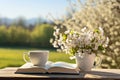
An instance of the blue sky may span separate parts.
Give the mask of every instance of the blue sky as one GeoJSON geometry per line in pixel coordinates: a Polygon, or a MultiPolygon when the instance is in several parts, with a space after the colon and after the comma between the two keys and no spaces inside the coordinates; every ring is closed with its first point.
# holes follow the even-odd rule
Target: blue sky
{"type": "Polygon", "coordinates": [[[66,6],[67,7],[69,3],[68,4],[67,0],[0,0],[0,17],[16,18],[22,16],[28,19],[30,18],[41,17],[45,17],[50,13],[55,17],[59,17],[61,15],[65,14],[66,10],[66,6]]]}

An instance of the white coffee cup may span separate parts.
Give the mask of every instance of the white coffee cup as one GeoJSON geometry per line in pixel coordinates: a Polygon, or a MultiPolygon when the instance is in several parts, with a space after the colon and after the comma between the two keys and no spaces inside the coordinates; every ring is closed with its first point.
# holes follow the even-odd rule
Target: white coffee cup
{"type": "Polygon", "coordinates": [[[48,60],[49,51],[47,50],[35,50],[33,51],[26,52],[23,54],[23,58],[25,62],[30,62],[35,66],[39,66],[44,67],[46,63],[48,60]],[[26,60],[26,56],[25,58],[26,54],[28,56],[30,60],[28,60],[30,61],[26,60]]]}

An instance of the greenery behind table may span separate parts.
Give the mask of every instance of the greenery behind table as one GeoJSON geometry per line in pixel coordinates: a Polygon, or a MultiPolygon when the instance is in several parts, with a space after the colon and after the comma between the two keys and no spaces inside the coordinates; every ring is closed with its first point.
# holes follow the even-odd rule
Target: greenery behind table
{"type": "Polygon", "coordinates": [[[36,26],[31,30],[28,29],[24,27],[18,25],[16,26],[17,25],[12,25],[8,27],[4,25],[0,25],[0,46],[21,46],[25,47],[23,46],[34,47],[39,47],[52,48],[50,43],[49,42],[50,38],[52,37],[53,31],[53,25],[49,24],[36,24],[36,26]]]}
{"type": "MultiPolygon", "coordinates": [[[[24,48],[26,47],[22,48],[24,47],[20,48],[21,47],[16,48],[12,47],[14,48],[3,47],[5,48],[0,48],[0,68],[9,67],[19,67],[24,64],[25,64],[24,60],[23,59],[23,53],[26,52],[30,51],[31,50],[43,50],[39,48],[24,48]]],[[[75,63],[75,60],[70,61],[72,60],[70,60],[68,55],[64,53],[59,53],[54,50],[48,49],[50,50],[49,59],[49,60],[54,62],[59,61],[63,61],[71,63],[75,63]]]]}

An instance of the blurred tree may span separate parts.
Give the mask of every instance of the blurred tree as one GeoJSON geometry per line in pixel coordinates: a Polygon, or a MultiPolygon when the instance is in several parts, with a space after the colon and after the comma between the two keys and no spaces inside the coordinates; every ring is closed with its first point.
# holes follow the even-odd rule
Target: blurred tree
{"type": "Polygon", "coordinates": [[[29,43],[30,35],[29,31],[25,29],[22,27],[10,26],[8,30],[9,41],[11,45],[16,45],[17,46],[21,45],[25,45],[29,43]]]}
{"type": "Polygon", "coordinates": [[[7,45],[8,41],[8,35],[6,26],[2,25],[0,27],[0,45],[7,45]]]}
{"type": "Polygon", "coordinates": [[[105,31],[105,35],[106,35],[110,38],[110,42],[106,52],[103,57],[103,62],[101,66],[101,67],[112,68],[120,68],[120,0],[85,0],[83,4],[80,0],[78,0],[78,3],[74,4],[80,9],[74,13],[71,18],[64,20],[64,22],[59,21],[61,22],[56,21],[57,23],[55,24],[61,24],[61,26],[65,26],[69,29],[71,28],[79,31],[80,29],[84,27],[88,27],[90,29],[94,29],[98,27],[102,27],[105,31]]]}
{"type": "Polygon", "coordinates": [[[13,24],[13,25],[20,26],[24,28],[26,28],[26,19],[23,17],[18,17],[20,18],[16,18],[18,19],[14,21],[13,24]]]}
{"type": "Polygon", "coordinates": [[[51,47],[51,43],[50,45],[49,41],[53,34],[53,27],[51,25],[47,24],[40,24],[42,25],[37,25],[33,31],[31,35],[32,40],[32,44],[33,46],[42,47],[51,47]]]}

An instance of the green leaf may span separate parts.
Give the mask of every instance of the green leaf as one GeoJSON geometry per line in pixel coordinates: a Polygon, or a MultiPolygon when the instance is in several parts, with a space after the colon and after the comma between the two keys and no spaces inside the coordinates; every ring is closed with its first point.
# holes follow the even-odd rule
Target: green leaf
{"type": "Polygon", "coordinates": [[[99,34],[101,32],[97,29],[96,29],[93,31],[99,34]]]}
{"type": "Polygon", "coordinates": [[[99,45],[98,48],[98,50],[102,50],[100,51],[104,50],[104,47],[101,45],[99,45]]]}
{"type": "Polygon", "coordinates": [[[74,30],[72,30],[71,29],[70,34],[74,34],[74,30]]]}
{"type": "Polygon", "coordinates": [[[67,37],[67,35],[63,34],[62,37],[63,37],[63,41],[66,41],[67,37]]]}
{"type": "Polygon", "coordinates": [[[76,48],[71,48],[70,52],[72,55],[76,55],[75,54],[79,48],[80,47],[74,47],[76,48]]]}
{"type": "Polygon", "coordinates": [[[90,46],[86,46],[86,49],[92,49],[92,47],[90,46]]]}
{"type": "Polygon", "coordinates": [[[91,42],[94,42],[95,40],[95,38],[93,38],[91,42]]]}

